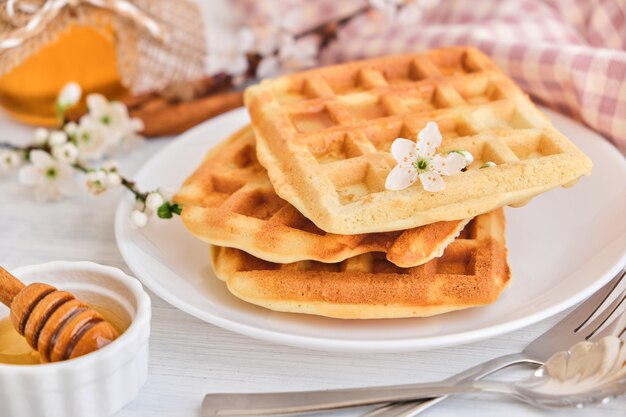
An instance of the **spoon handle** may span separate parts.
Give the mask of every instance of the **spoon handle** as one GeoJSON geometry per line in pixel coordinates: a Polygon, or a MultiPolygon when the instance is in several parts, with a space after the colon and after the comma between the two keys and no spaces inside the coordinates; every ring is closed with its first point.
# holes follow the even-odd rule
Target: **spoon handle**
{"type": "Polygon", "coordinates": [[[24,288],[24,284],[6,270],[0,266],[0,302],[8,307],[10,307],[13,300],[16,295],[24,288]]]}
{"type": "Polygon", "coordinates": [[[457,385],[441,382],[433,384],[414,384],[410,385],[315,391],[243,394],[207,394],[203,402],[203,416],[248,416],[269,415],[303,413],[383,403],[409,401],[454,393],[473,391],[473,385],[457,385]]]}
{"type": "MultiPolygon", "coordinates": [[[[475,379],[512,364],[529,361],[522,354],[511,354],[485,362],[441,382],[348,389],[294,392],[254,394],[208,394],[203,403],[204,416],[230,416],[282,414],[335,409],[339,408],[373,404],[429,398],[441,395],[452,393],[450,389],[463,390],[475,379]]],[[[390,409],[390,415],[394,416],[396,412],[390,409]]]]}

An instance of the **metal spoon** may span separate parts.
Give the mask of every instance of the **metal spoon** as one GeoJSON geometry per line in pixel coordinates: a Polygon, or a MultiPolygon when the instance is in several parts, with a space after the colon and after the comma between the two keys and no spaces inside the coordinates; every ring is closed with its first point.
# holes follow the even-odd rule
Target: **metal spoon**
{"type": "MultiPolygon", "coordinates": [[[[283,403],[280,407],[266,394],[248,394],[249,404],[242,403],[240,397],[214,395],[212,405],[213,412],[204,415],[228,416],[289,414],[392,402],[403,402],[445,395],[469,393],[496,393],[509,395],[533,405],[543,407],[563,407],[572,406],[581,407],[585,404],[592,403],[605,402],[626,392],[626,343],[616,336],[607,336],[596,343],[585,341],[577,343],[568,351],[556,353],[528,379],[519,382],[469,381],[454,385],[444,384],[417,384],[410,386],[396,386],[382,387],[374,392],[372,388],[362,389],[350,389],[331,392],[309,392],[300,397],[298,393],[291,393],[289,399],[292,405],[288,406],[283,403]],[[265,399],[268,403],[263,405],[265,399]]],[[[626,328],[619,334],[624,337],[626,328]]]]}

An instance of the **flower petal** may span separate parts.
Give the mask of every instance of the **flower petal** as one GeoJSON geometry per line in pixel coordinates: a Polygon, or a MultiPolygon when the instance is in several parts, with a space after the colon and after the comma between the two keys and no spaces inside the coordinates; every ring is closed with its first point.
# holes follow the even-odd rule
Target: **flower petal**
{"type": "Polygon", "coordinates": [[[255,33],[249,28],[245,27],[241,29],[237,32],[238,44],[237,46],[239,51],[243,54],[250,52],[254,47],[256,39],[255,33]]]}
{"type": "Polygon", "coordinates": [[[100,94],[92,93],[87,96],[86,100],[89,113],[95,118],[99,119],[102,115],[107,113],[109,109],[109,102],[104,96],[100,94]]]}
{"type": "Polygon", "coordinates": [[[128,110],[126,106],[121,102],[117,101],[113,101],[109,103],[110,109],[110,113],[116,118],[118,123],[127,121],[129,117],[128,110]]]}
{"type": "Polygon", "coordinates": [[[280,73],[280,63],[276,57],[272,56],[264,57],[257,66],[256,75],[259,78],[264,78],[276,76],[280,73]]]}
{"type": "Polygon", "coordinates": [[[293,52],[296,55],[301,58],[312,58],[316,57],[319,51],[319,39],[315,36],[308,36],[303,38],[298,39],[294,45],[293,52]]]}
{"type": "Polygon", "coordinates": [[[248,69],[248,58],[244,55],[240,55],[232,60],[228,69],[228,74],[235,76],[241,75],[245,73],[248,69]]]}
{"type": "Polygon", "coordinates": [[[419,173],[419,177],[423,186],[425,191],[432,192],[437,192],[445,189],[445,184],[441,176],[437,173],[433,171],[420,174],[419,173]]]}
{"type": "Polygon", "coordinates": [[[29,158],[33,165],[37,167],[44,167],[53,163],[51,156],[47,152],[40,150],[34,150],[30,152],[29,158]]]}
{"type": "Polygon", "coordinates": [[[391,151],[392,155],[396,161],[400,164],[409,164],[415,161],[416,157],[416,145],[413,141],[403,138],[398,138],[394,140],[391,146],[391,151]]]}
{"type": "Polygon", "coordinates": [[[438,127],[437,123],[431,121],[427,123],[425,127],[418,133],[418,138],[416,148],[419,156],[430,156],[434,155],[437,147],[439,147],[442,141],[442,137],[438,127]]]}
{"type": "Polygon", "coordinates": [[[458,173],[467,166],[467,160],[461,155],[457,153],[451,153],[445,156],[435,155],[431,160],[431,164],[432,170],[436,173],[443,175],[453,175],[458,173]]]}
{"type": "Polygon", "coordinates": [[[31,164],[32,165],[27,165],[21,168],[18,175],[19,182],[27,186],[33,186],[37,184],[40,180],[41,175],[39,171],[35,166],[31,164]]]}
{"type": "Polygon", "coordinates": [[[82,94],[82,90],[79,84],[75,82],[69,82],[62,88],[57,98],[57,103],[62,107],[70,107],[74,105],[79,101],[82,94]]]}
{"type": "Polygon", "coordinates": [[[385,188],[389,190],[401,190],[407,188],[417,180],[417,173],[415,169],[412,165],[407,165],[399,164],[393,168],[386,178],[385,188]]]}
{"type": "Polygon", "coordinates": [[[143,120],[139,118],[131,118],[129,122],[129,129],[133,131],[134,132],[141,132],[145,127],[143,120]]]}

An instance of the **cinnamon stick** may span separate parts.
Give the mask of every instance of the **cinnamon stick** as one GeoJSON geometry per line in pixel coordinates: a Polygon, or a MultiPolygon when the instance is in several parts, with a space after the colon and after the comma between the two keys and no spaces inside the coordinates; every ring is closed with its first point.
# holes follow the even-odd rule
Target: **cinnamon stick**
{"type": "Polygon", "coordinates": [[[239,91],[227,91],[190,101],[177,103],[171,103],[161,98],[154,98],[143,103],[139,109],[129,111],[131,116],[140,118],[144,122],[145,128],[141,135],[148,137],[178,134],[210,118],[243,105],[243,93],[239,91]]]}

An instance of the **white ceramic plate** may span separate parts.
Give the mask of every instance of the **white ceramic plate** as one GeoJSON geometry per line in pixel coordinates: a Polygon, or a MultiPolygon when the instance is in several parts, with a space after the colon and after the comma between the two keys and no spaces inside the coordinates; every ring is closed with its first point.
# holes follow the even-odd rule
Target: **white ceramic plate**
{"type": "MultiPolygon", "coordinates": [[[[537,197],[525,207],[507,210],[509,255],[512,272],[512,284],[494,305],[425,318],[372,320],[342,320],[270,311],[241,301],[230,294],[223,283],[214,276],[210,264],[207,245],[191,237],[178,218],[171,221],[154,220],[143,230],[133,230],[128,220],[133,203],[131,196],[121,201],[116,214],[115,230],[118,246],[126,262],[143,283],[166,301],[190,314],[215,325],[256,338],[289,345],[324,350],[363,352],[394,352],[432,348],[464,343],[490,337],[526,326],[555,314],[583,300],[607,282],[626,262],[626,160],[602,138],[578,123],[552,112],[546,111],[558,129],[574,141],[594,162],[593,176],[582,178],[574,188],[555,190],[537,197]]],[[[144,190],[166,185],[176,189],[201,161],[206,151],[249,121],[245,110],[237,109],[205,123],[182,135],[145,164],[135,178],[144,190]]]]}

